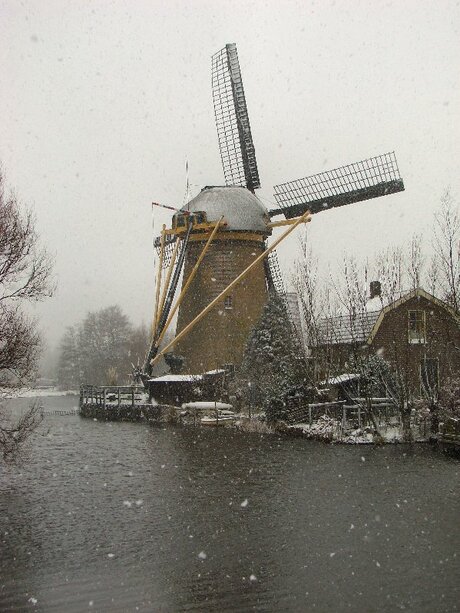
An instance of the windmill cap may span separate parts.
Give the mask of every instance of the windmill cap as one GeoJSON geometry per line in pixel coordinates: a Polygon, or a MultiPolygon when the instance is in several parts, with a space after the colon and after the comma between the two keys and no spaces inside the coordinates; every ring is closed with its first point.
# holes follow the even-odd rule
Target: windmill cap
{"type": "Polygon", "coordinates": [[[199,194],[185,205],[182,210],[192,212],[205,211],[208,223],[218,221],[223,215],[227,223],[226,231],[245,231],[259,233],[266,235],[272,233],[268,225],[270,221],[267,209],[259,199],[250,191],[244,187],[232,186],[208,186],[203,188],[199,194]]]}

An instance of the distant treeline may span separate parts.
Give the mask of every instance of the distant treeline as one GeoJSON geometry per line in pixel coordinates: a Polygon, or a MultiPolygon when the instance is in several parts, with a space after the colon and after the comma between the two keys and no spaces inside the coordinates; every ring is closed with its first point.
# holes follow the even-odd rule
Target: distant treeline
{"type": "Polygon", "coordinates": [[[117,385],[131,382],[132,365],[143,364],[149,340],[148,330],[145,324],[135,327],[123,312],[119,306],[111,306],[95,312],[89,312],[82,322],[74,326],[68,327],[60,342],[57,372],[58,385],[62,389],[77,389],[80,384],[117,385]]]}

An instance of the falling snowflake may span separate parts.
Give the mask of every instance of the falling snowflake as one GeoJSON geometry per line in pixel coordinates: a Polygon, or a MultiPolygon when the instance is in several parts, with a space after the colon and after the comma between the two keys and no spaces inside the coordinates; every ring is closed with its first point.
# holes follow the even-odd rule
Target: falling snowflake
{"type": "Polygon", "coordinates": [[[132,506],[132,502],[128,500],[124,500],[126,501],[123,501],[123,505],[127,507],[127,508],[131,508],[132,506]]]}
{"type": "Polygon", "coordinates": [[[35,606],[37,604],[38,600],[36,598],[32,597],[30,597],[28,601],[29,602],[35,606]]]}
{"type": "Polygon", "coordinates": [[[115,556],[115,554],[114,553],[110,553],[106,556],[109,558],[114,558],[115,556]]]}
{"type": "Polygon", "coordinates": [[[246,508],[248,505],[248,499],[246,499],[242,501],[240,506],[243,508],[246,508]]]}
{"type": "Polygon", "coordinates": [[[257,581],[257,579],[256,575],[252,574],[251,574],[249,578],[250,581],[253,582],[257,581]]]}
{"type": "Polygon", "coordinates": [[[207,554],[203,551],[202,551],[198,554],[198,558],[202,560],[205,560],[207,558],[207,554]]]}

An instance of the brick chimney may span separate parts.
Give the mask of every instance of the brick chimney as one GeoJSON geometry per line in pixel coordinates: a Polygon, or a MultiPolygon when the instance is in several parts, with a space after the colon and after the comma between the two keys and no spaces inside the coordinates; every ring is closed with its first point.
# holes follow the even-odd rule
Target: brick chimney
{"type": "Polygon", "coordinates": [[[372,299],[375,297],[380,297],[381,295],[381,285],[380,281],[371,281],[370,284],[370,299],[372,299]]]}

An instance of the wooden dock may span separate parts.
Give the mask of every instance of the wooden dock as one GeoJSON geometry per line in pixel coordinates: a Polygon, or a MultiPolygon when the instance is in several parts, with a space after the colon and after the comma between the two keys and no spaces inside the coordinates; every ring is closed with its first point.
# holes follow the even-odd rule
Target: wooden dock
{"type": "Polygon", "coordinates": [[[161,417],[162,407],[158,405],[153,405],[149,403],[144,386],[135,385],[131,386],[103,386],[83,385],[80,387],[79,410],[81,416],[98,419],[116,421],[120,420],[133,421],[138,421],[142,420],[155,421],[161,417]]]}

